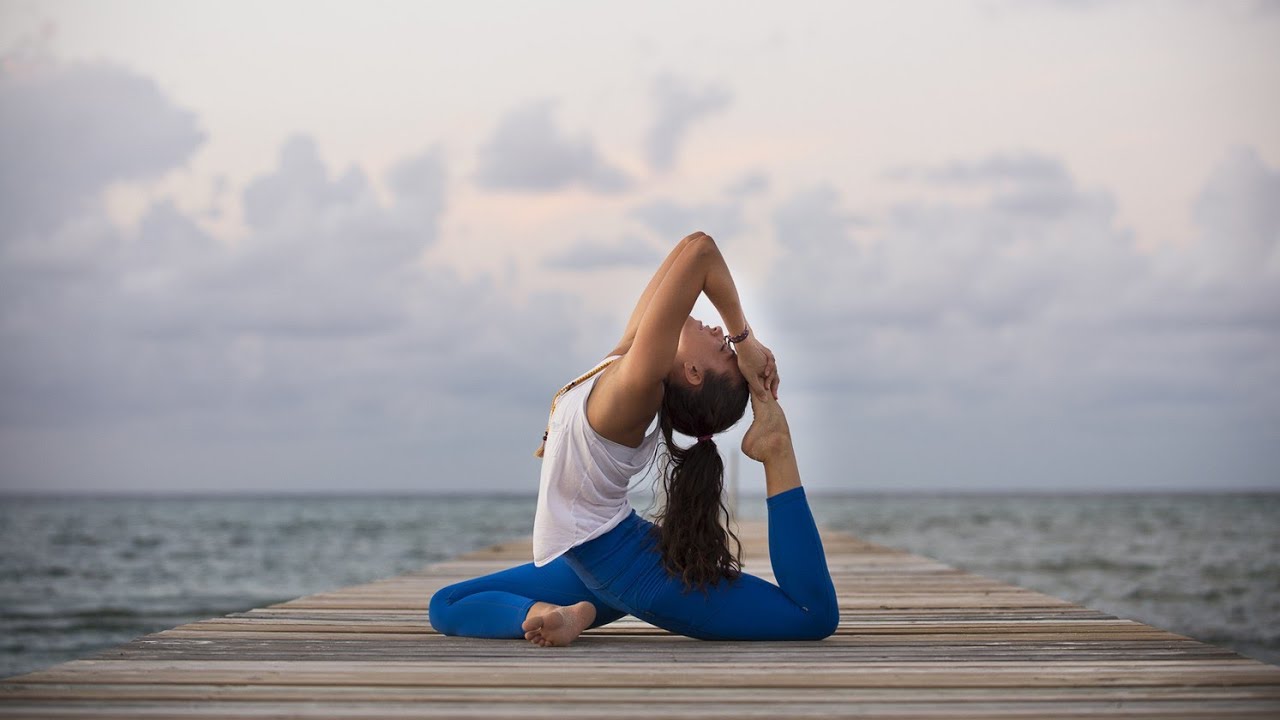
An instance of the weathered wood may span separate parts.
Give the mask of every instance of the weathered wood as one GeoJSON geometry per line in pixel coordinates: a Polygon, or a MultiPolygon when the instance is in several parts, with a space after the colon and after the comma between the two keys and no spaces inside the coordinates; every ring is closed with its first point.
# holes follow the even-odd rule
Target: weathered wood
{"type": "Polygon", "coordinates": [[[733,703],[670,709],[663,701],[629,705],[595,703],[586,705],[569,700],[539,702],[537,706],[414,702],[368,704],[364,703],[248,702],[225,703],[214,709],[210,703],[113,703],[107,707],[98,702],[21,704],[10,708],[0,707],[0,717],[51,718],[95,718],[101,720],[132,720],[148,717],[219,718],[396,718],[580,718],[596,720],[603,716],[615,718],[693,717],[685,714],[695,709],[699,718],[815,718],[850,717],[907,720],[915,718],[1007,718],[1026,720],[1093,717],[1158,718],[1162,720],[1205,720],[1211,718],[1274,720],[1274,712],[1269,701],[1201,701],[1196,710],[1188,712],[1168,703],[1106,702],[1062,704],[1026,703],[987,703],[961,708],[952,704],[923,702],[896,704],[847,702],[837,705],[811,701],[785,704],[733,703]]]}
{"type": "Polygon", "coordinates": [[[265,660],[77,660],[21,677],[24,682],[179,683],[299,684],[440,685],[590,687],[697,687],[709,683],[725,687],[1071,687],[1091,685],[1254,685],[1280,682],[1280,669],[1247,659],[1189,660],[1057,661],[1051,663],[1017,660],[984,662],[962,661],[872,661],[856,663],[812,661],[781,662],[773,661],[734,662],[730,647],[723,655],[702,663],[685,662],[675,653],[662,662],[618,662],[611,665],[526,653],[512,659],[395,661],[265,660]]]}
{"type": "Polygon", "coordinates": [[[1090,701],[1128,702],[1137,700],[1158,701],[1198,699],[1221,700],[1280,700],[1280,689],[1273,686],[1182,687],[1178,686],[1096,686],[1045,688],[879,688],[830,687],[817,694],[811,688],[641,687],[574,687],[571,694],[558,687],[393,686],[339,685],[326,686],[255,684],[179,684],[19,683],[0,684],[0,695],[11,699],[44,700],[189,699],[193,694],[230,700],[309,700],[383,702],[442,700],[520,704],[570,696],[575,703],[660,701],[672,703],[714,704],[723,702],[780,703],[815,701],[834,703],[849,701],[908,702],[924,700],[957,703],[1026,701],[1051,702],[1090,701]]]}
{"type": "Polygon", "coordinates": [[[1044,704],[1040,703],[985,703],[961,709],[953,704],[924,702],[895,704],[847,702],[836,705],[812,701],[786,704],[738,703],[672,708],[660,701],[633,705],[598,703],[587,705],[569,700],[540,702],[536,706],[413,702],[368,704],[364,703],[250,702],[225,703],[213,708],[212,703],[113,703],[107,707],[99,703],[50,702],[0,707],[0,717],[49,718],[95,718],[101,720],[133,720],[146,717],[223,718],[379,718],[581,718],[594,720],[604,716],[615,718],[692,717],[689,710],[696,710],[698,718],[734,719],[741,718],[820,718],[841,717],[882,718],[898,720],[963,717],[989,719],[1047,720],[1089,717],[1156,718],[1163,720],[1203,720],[1207,718],[1275,720],[1270,701],[1201,701],[1192,712],[1162,702],[1044,704]]]}
{"type": "MultiPolygon", "coordinates": [[[[529,561],[529,539],[507,541],[408,574],[210,619],[146,636],[97,655],[0,682],[0,717],[471,717],[800,717],[971,718],[1132,717],[1191,718],[1280,717],[1280,669],[1195,640],[824,529],[821,534],[842,611],[837,634],[821,642],[709,642],[678,637],[630,616],[588,632],[568,648],[540,648],[521,640],[485,640],[442,636],[433,630],[426,611],[432,592],[451,583],[529,561]]],[[[765,524],[743,522],[737,530],[744,546],[744,570],[772,581],[765,524]]]]}
{"type": "MultiPolygon", "coordinates": [[[[449,648],[438,642],[393,642],[381,638],[333,639],[225,636],[212,644],[207,638],[167,637],[147,640],[102,653],[98,657],[111,660],[138,659],[312,660],[319,656],[329,660],[377,660],[394,661],[438,658],[445,654],[457,662],[473,657],[492,658],[493,652],[472,652],[469,643],[451,642],[449,648]]],[[[823,659],[830,662],[892,659],[905,661],[1070,660],[1216,659],[1235,657],[1230,651],[1187,641],[1161,642],[1140,641],[1086,642],[949,642],[907,645],[881,642],[835,642],[823,648],[823,659]]],[[[612,642],[585,643],[575,655],[576,660],[587,654],[605,662],[633,663],[669,657],[671,649],[658,642],[626,643],[626,658],[612,659],[619,651],[620,643],[612,642]]],[[[734,663],[790,663],[807,661],[812,653],[790,648],[788,644],[752,643],[733,652],[734,663]]],[[[696,646],[681,652],[681,662],[713,661],[725,656],[722,649],[713,645],[709,647],[696,646]]]]}

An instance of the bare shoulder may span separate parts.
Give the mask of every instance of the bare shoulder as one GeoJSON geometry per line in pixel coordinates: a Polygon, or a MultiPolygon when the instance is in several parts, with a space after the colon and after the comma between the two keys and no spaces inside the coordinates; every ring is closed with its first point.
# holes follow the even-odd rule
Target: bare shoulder
{"type": "Polygon", "coordinates": [[[624,355],[604,370],[594,384],[586,403],[587,419],[596,432],[608,439],[632,447],[638,447],[661,404],[663,389],[660,383],[635,381],[635,373],[628,373],[628,355],[624,355]]]}

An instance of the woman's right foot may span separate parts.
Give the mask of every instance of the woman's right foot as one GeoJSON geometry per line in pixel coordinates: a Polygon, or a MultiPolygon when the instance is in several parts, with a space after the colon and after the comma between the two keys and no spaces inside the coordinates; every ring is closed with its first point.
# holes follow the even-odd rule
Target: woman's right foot
{"type": "Polygon", "coordinates": [[[793,452],[792,443],[788,423],[782,409],[777,401],[762,403],[752,396],[751,401],[753,421],[743,439],[741,447],[744,454],[752,459],[763,463],[785,457],[793,452]]]}
{"type": "Polygon", "coordinates": [[[582,601],[570,606],[552,606],[549,611],[528,617],[522,626],[526,639],[539,646],[567,646],[592,624],[596,616],[596,610],[593,604],[587,601],[582,601]]]}

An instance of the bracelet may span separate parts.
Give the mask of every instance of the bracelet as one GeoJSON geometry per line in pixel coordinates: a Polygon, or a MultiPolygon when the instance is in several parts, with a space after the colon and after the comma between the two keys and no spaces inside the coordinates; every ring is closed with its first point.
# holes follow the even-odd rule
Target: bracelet
{"type": "Polygon", "coordinates": [[[745,329],[740,334],[727,338],[727,342],[731,343],[736,345],[746,340],[749,335],[749,325],[743,328],[745,329]]]}

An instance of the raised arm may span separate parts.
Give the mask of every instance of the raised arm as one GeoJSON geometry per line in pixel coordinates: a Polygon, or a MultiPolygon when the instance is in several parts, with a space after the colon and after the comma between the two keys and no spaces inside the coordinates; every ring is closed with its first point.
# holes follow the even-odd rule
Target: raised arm
{"type": "MultiPolygon", "coordinates": [[[[607,408],[598,420],[612,428],[642,429],[649,424],[662,399],[662,384],[672,370],[682,328],[699,296],[704,292],[720,314],[729,334],[740,333],[747,325],[732,276],[714,240],[704,233],[696,232],[685,238],[680,249],[650,295],[647,306],[640,315],[629,350],[618,364],[617,381],[608,383],[611,387],[602,405],[607,408]]],[[[768,400],[770,395],[769,380],[764,377],[766,365],[773,366],[768,350],[753,337],[738,347],[740,365],[746,354],[749,366],[755,368],[751,375],[744,370],[754,391],[768,400]]]]}
{"type": "Polygon", "coordinates": [[[636,304],[630,317],[621,339],[612,354],[624,355],[629,351],[633,343],[639,324],[660,284],[683,250],[689,246],[689,240],[695,236],[691,235],[678,241],[649,281],[636,304]]]}
{"type": "Polygon", "coordinates": [[[726,332],[737,332],[746,326],[736,289],[728,268],[714,240],[703,232],[695,232],[681,241],[686,244],[656,288],[646,310],[638,323],[632,349],[627,358],[627,376],[637,383],[657,387],[667,377],[675,357],[681,330],[699,296],[705,292],[727,325],[726,332]]]}

